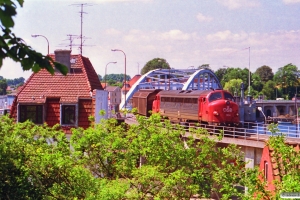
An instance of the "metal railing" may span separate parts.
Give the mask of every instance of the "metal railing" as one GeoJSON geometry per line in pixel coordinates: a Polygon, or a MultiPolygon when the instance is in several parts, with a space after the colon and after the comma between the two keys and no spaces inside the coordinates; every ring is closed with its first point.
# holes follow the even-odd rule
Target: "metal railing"
{"type": "Polygon", "coordinates": [[[248,140],[260,140],[265,139],[269,136],[279,135],[283,135],[287,138],[295,138],[300,139],[300,128],[298,123],[298,125],[290,124],[278,124],[278,128],[279,132],[273,133],[267,128],[269,124],[255,123],[246,123],[245,122],[244,127],[239,127],[217,126],[204,124],[200,124],[190,123],[189,124],[185,124],[185,129],[190,128],[198,129],[199,127],[203,128],[207,130],[209,134],[216,135],[222,134],[226,137],[230,137],[248,140]]]}

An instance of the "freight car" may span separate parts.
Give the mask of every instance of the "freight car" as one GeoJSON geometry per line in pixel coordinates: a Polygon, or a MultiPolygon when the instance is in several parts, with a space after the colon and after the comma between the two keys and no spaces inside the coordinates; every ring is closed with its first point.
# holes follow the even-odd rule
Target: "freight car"
{"type": "Polygon", "coordinates": [[[239,125],[239,106],[235,103],[232,95],[228,91],[222,90],[188,90],[186,91],[173,90],[169,91],[159,91],[153,101],[152,106],[152,113],[159,113],[173,122],[196,122],[214,125],[237,126],[239,125]]]}
{"type": "Polygon", "coordinates": [[[162,91],[162,89],[141,89],[133,95],[132,100],[132,107],[137,109],[138,114],[149,117],[151,113],[150,111],[152,110],[153,101],[154,101],[158,92],[162,91]]]}

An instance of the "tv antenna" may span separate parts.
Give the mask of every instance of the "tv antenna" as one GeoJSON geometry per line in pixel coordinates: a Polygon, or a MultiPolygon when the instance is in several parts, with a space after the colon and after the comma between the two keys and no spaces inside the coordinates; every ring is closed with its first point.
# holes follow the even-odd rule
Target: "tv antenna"
{"type": "Polygon", "coordinates": [[[78,13],[80,13],[81,23],[81,29],[79,39],[80,37],[80,43],[79,50],[80,48],[80,53],[82,56],[82,52],[83,42],[84,42],[83,39],[83,33],[82,35],[83,29],[83,14],[87,14],[87,13],[83,11],[83,7],[86,6],[92,6],[92,4],[84,3],[80,3],[82,4],[71,4],[77,6],[77,7],[81,7],[81,11],[78,13]]]}

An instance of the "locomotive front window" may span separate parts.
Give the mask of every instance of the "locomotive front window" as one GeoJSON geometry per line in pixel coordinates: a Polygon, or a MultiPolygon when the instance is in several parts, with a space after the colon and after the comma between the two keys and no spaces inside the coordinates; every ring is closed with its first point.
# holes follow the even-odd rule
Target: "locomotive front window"
{"type": "Polygon", "coordinates": [[[230,93],[224,92],[224,98],[227,100],[234,101],[234,99],[232,95],[230,93]]]}
{"type": "Polygon", "coordinates": [[[209,98],[209,102],[215,101],[221,99],[222,99],[222,95],[221,92],[214,92],[216,93],[212,93],[209,98]]]}

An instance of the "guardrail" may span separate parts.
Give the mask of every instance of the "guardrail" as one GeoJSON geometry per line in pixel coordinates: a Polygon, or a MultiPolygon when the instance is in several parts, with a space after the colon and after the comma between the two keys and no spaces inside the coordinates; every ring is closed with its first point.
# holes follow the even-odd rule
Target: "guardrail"
{"type": "Polygon", "coordinates": [[[290,124],[278,124],[278,126],[279,132],[273,134],[270,130],[269,132],[268,125],[270,124],[256,123],[246,123],[245,122],[244,127],[236,127],[220,126],[216,126],[203,124],[199,125],[199,126],[194,123],[189,123],[187,127],[185,124],[185,128],[190,127],[188,128],[193,128],[197,129],[199,127],[206,129],[209,133],[214,135],[218,135],[222,133],[226,137],[231,137],[248,140],[257,140],[257,141],[266,139],[266,136],[279,135],[283,135],[287,138],[295,138],[299,139],[300,137],[300,127],[298,123],[298,125],[290,124]]]}

